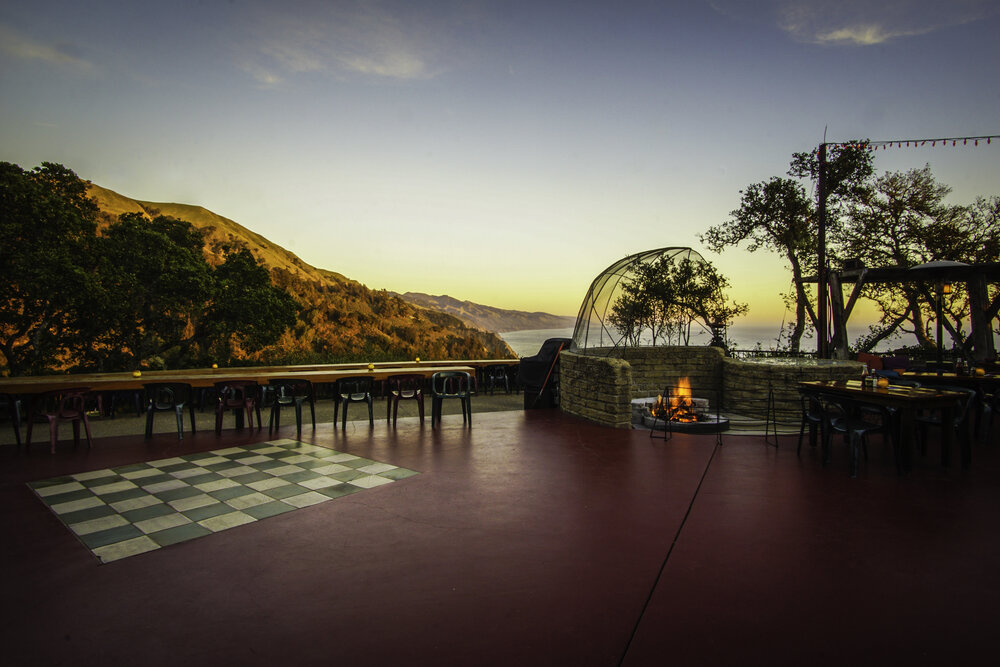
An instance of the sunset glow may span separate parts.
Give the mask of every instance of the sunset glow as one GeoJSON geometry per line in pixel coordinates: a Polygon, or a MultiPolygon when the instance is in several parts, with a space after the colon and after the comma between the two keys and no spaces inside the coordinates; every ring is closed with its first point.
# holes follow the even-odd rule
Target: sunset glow
{"type": "MultiPolygon", "coordinates": [[[[575,315],[592,279],[609,264],[631,253],[662,246],[693,246],[732,281],[732,298],[750,304],[749,322],[778,322],[787,317],[779,293],[788,291],[790,276],[779,256],[735,250],[714,256],[699,243],[698,235],[727,217],[746,185],[785,173],[792,154],[829,141],[991,134],[999,130],[996,65],[1000,60],[998,3],[989,0],[948,3],[913,0],[892,3],[800,1],[572,2],[217,1],[168,3],[43,1],[5,4],[0,14],[0,159],[29,169],[44,161],[63,163],[82,177],[134,199],[202,205],[287,248],[311,265],[338,272],[376,289],[448,295],[503,308],[575,315]]],[[[954,204],[1000,193],[1000,145],[879,150],[875,162],[878,172],[930,166],[938,180],[951,186],[954,204]]]]}

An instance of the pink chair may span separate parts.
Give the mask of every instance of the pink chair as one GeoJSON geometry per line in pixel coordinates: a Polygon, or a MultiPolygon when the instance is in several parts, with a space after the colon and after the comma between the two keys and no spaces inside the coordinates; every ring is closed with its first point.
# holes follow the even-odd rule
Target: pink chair
{"type": "Polygon", "coordinates": [[[262,427],[260,404],[260,389],[258,383],[252,380],[240,380],[242,381],[218,382],[214,385],[218,397],[215,428],[217,435],[221,435],[222,425],[224,415],[227,410],[232,410],[236,417],[236,428],[242,427],[244,410],[246,415],[246,422],[252,429],[254,425],[253,414],[256,413],[258,430],[262,427]]]}
{"type": "Polygon", "coordinates": [[[89,389],[84,387],[47,392],[34,397],[29,410],[25,447],[27,451],[31,444],[33,425],[36,420],[40,422],[43,416],[48,422],[50,434],[50,452],[54,454],[56,443],[58,439],[58,424],[62,421],[69,421],[73,423],[74,441],[74,447],[79,446],[80,436],[80,422],[84,424],[88,448],[92,448],[92,439],[85,407],[85,394],[89,389]]]}

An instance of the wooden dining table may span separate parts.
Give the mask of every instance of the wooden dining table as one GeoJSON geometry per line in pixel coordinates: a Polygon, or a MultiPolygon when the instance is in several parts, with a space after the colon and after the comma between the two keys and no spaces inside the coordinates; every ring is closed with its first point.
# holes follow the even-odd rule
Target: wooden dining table
{"type": "MultiPolygon", "coordinates": [[[[893,409],[899,417],[899,427],[895,457],[898,471],[902,472],[912,468],[912,451],[916,436],[916,418],[919,412],[937,410],[941,411],[941,423],[945,425],[952,423],[957,406],[965,396],[960,393],[932,387],[914,387],[895,385],[875,388],[864,386],[860,380],[832,380],[828,381],[805,381],[798,384],[800,392],[807,396],[835,401],[839,399],[849,403],[861,404],[893,409]]],[[[952,437],[952,428],[942,427],[942,462],[947,463],[952,437]]],[[[962,443],[962,465],[967,467],[971,460],[971,445],[965,438],[962,443]]]]}
{"type": "Polygon", "coordinates": [[[923,386],[928,385],[938,387],[958,387],[975,390],[978,398],[974,406],[975,430],[978,436],[988,437],[984,430],[987,426],[984,422],[984,412],[995,400],[995,395],[1000,388],[1000,374],[990,372],[981,374],[969,373],[919,371],[905,371],[899,374],[905,380],[916,382],[923,386]]]}
{"type": "Polygon", "coordinates": [[[976,374],[949,372],[917,371],[904,371],[899,374],[901,378],[919,383],[923,385],[950,386],[973,388],[979,391],[991,389],[1000,385],[1000,374],[992,373],[976,374]]]}
{"type": "Polygon", "coordinates": [[[293,370],[289,367],[268,367],[200,369],[142,372],[138,375],[128,372],[11,377],[0,378],[0,394],[19,395],[32,395],[52,391],[83,388],[96,392],[101,391],[140,390],[146,384],[162,382],[185,383],[197,388],[213,387],[215,383],[242,380],[251,380],[263,385],[274,379],[304,379],[316,384],[333,383],[342,378],[367,375],[377,380],[383,380],[393,375],[404,374],[414,374],[429,377],[440,371],[458,371],[473,374],[476,369],[468,365],[442,365],[423,363],[408,363],[404,365],[373,364],[370,369],[367,364],[351,365],[347,367],[336,365],[293,370]]]}

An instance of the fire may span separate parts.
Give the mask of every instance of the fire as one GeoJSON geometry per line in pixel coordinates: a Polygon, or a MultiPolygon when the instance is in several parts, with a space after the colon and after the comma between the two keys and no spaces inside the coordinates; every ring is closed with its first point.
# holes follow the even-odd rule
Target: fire
{"type": "Polygon", "coordinates": [[[675,390],[675,395],[665,399],[662,395],[658,395],[656,403],[650,408],[652,416],[662,418],[668,421],[683,422],[694,422],[699,420],[694,407],[689,379],[685,377],[679,380],[675,390]]]}

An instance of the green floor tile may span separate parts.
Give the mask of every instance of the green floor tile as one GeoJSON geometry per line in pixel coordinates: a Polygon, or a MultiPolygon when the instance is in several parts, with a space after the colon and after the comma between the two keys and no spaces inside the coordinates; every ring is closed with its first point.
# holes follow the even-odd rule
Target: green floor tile
{"type": "Polygon", "coordinates": [[[88,548],[92,549],[143,536],[143,533],[133,525],[129,524],[124,526],[117,527],[80,536],[79,538],[88,548]]]}
{"type": "Polygon", "coordinates": [[[262,519],[298,509],[297,508],[277,500],[270,502],[243,509],[243,512],[252,516],[257,519],[262,519]]]}
{"type": "Polygon", "coordinates": [[[147,536],[161,546],[166,546],[213,534],[211,531],[196,523],[191,523],[151,533],[147,536]]]}
{"type": "Polygon", "coordinates": [[[173,513],[176,511],[167,504],[162,502],[133,510],[128,510],[120,513],[131,523],[133,523],[173,513]]]}
{"type": "Polygon", "coordinates": [[[221,501],[213,504],[187,510],[183,510],[181,513],[192,521],[196,522],[219,515],[232,512],[232,508],[221,501]]]}

